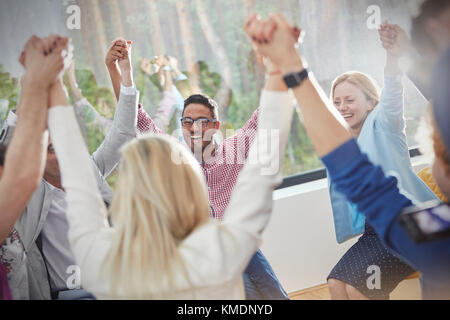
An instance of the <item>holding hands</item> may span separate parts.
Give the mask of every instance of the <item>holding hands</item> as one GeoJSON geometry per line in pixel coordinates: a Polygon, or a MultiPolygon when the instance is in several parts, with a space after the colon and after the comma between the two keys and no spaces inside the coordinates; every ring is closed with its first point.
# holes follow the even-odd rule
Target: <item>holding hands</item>
{"type": "Polygon", "coordinates": [[[124,58],[125,54],[124,55],[126,48],[126,41],[122,38],[118,38],[114,40],[111,43],[105,58],[105,63],[107,67],[111,67],[116,65],[116,61],[120,59],[124,58]]]}
{"type": "Polygon", "coordinates": [[[405,32],[402,28],[395,24],[389,24],[387,21],[380,25],[379,34],[382,45],[386,50],[388,54],[394,57],[399,57],[405,54],[408,50],[410,45],[410,41],[405,32]]]}
{"type": "Polygon", "coordinates": [[[108,69],[113,82],[113,85],[117,100],[119,99],[120,87],[120,81],[124,85],[128,87],[134,85],[132,77],[131,52],[132,45],[132,41],[122,38],[118,38],[113,40],[107,53],[105,59],[105,63],[108,69]],[[119,73],[118,67],[121,71],[119,73]]]}
{"type": "Polygon", "coordinates": [[[71,63],[73,55],[73,48],[70,42],[69,38],[53,35],[42,39],[36,36],[32,36],[27,42],[23,51],[20,56],[19,61],[24,67],[26,71],[24,76],[22,78],[22,85],[32,84],[46,90],[58,80],[60,80],[65,70],[71,63]]]}
{"type": "Polygon", "coordinates": [[[173,83],[173,78],[177,78],[180,73],[177,68],[177,59],[164,55],[159,55],[150,60],[143,57],[140,62],[140,66],[143,72],[149,76],[151,76],[157,72],[158,74],[159,81],[162,86],[164,91],[170,91],[173,83]]]}
{"type": "Polygon", "coordinates": [[[119,100],[120,92],[120,88],[121,82],[125,87],[130,87],[134,85],[132,72],[131,57],[131,49],[132,41],[122,38],[118,38],[113,40],[107,53],[105,59],[105,63],[108,69],[113,85],[114,91],[117,101],[119,100]]]}
{"type": "Polygon", "coordinates": [[[161,68],[166,66],[170,66],[172,69],[171,57],[167,57],[163,55],[158,55],[160,56],[156,56],[151,60],[150,60],[146,58],[142,58],[140,61],[140,66],[141,70],[149,76],[151,76],[154,72],[158,72],[161,71],[161,68]]]}
{"type": "Polygon", "coordinates": [[[303,64],[296,50],[295,46],[301,33],[300,29],[292,26],[288,23],[282,14],[277,13],[270,15],[269,19],[263,20],[255,14],[247,18],[245,24],[244,28],[247,34],[252,40],[253,45],[259,54],[266,57],[284,73],[296,71],[303,69],[303,64]]]}
{"type": "Polygon", "coordinates": [[[389,24],[387,21],[380,25],[379,35],[382,45],[386,50],[387,54],[387,58],[385,72],[392,75],[401,74],[401,70],[398,62],[401,57],[405,55],[408,51],[410,46],[410,42],[408,37],[405,32],[402,28],[395,24],[389,24]]]}
{"type": "Polygon", "coordinates": [[[127,73],[131,72],[131,53],[132,41],[121,38],[116,38],[118,39],[113,40],[107,53],[105,59],[105,63],[108,68],[115,68],[117,63],[122,73],[127,73]]]}

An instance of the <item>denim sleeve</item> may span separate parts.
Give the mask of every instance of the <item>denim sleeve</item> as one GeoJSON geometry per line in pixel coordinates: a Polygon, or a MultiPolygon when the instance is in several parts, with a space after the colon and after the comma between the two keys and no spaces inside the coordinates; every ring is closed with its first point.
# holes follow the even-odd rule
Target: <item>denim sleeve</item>
{"type": "Polygon", "coordinates": [[[345,194],[348,200],[357,205],[358,211],[364,214],[369,222],[384,241],[391,245],[396,242],[397,235],[392,233],[392,226],[398,224],[397,217],[401,210],[406,207],[413,205],[411,201],[399,192],[397,185],[397,179],[391,176],[386,177],[380,166],[376,166],[368,160],[367,156],[361,152],[355,140],[351,139],[333,151],[322,158],[323,161],[329,172],[331,180],[335,183],[337,190],[345,194]]]}
{"type": "Polygon", "coordinates": [[[384,85],[380,97],[380,101],[377,107],[378,111],[377,118],[385,129],[394,132],[399,132],[404,130],[406,123],[404,117],[404,100],[403,91],[402,76],[398,75],[394,76],[389,75],[385,75],[384,80],[384,85]]]}

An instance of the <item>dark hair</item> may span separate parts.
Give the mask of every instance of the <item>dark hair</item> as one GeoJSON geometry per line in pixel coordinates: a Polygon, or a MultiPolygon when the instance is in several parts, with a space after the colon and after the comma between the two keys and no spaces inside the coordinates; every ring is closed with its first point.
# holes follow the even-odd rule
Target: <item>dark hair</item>
{"type": "Polygon", "coordinates": [[[184,101],[184,105],[183,114],[187,106],[190,104],[196,103],[197,104],[201,104],[210,109],[211,114],[212,118],[218,120],[218,103],[206,95],[202,94],[194,94],[190,96],[184,101]]]}
{"type": "Polygon", "coordinates": [[[433,48],[433,43],[426,31],[426,23],[428,19],[440,16],[447,7],[450,7],[450,1],[446,0],[425,0],[421,6],[420,13],[417,17],[412,20],[411,39],[413,44],[416,49],[420,52],[425,48],[433,48]]]}
{"type": "Polygon", "coordinates": [[[0,166],[4,166],[4,162],[6,153],[6,147],[2,145],[0,145],[0,166]]]}

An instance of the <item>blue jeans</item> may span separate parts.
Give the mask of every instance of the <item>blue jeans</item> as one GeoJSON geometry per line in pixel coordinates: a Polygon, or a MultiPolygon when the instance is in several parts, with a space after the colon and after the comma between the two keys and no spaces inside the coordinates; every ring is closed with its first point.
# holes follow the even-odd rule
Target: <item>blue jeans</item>
{"type": "Polygon", "coordinates": [[[251,259],[243,275],[246,298],[248,300],[288,300],[289,298],[268,262],[260,250],[258,250],[251,259]]]}
{"type": "Polygon", "coordinates": [[[81,289],[72,289],[74,290],[69,290],[59,291],[58,294],[57,300],[96,300],[96,298],[90,293],[85,290],[81,289]]]}

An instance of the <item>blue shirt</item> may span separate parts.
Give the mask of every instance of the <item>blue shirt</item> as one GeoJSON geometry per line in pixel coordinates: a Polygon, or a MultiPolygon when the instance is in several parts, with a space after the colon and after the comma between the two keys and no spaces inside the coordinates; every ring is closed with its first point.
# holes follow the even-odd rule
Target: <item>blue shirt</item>
{"type": "Polygon", "coordinates": [[[337,189],[356,205],[358,212],[364,214],[368,222],[375,230],[385,245],[400,255],[404,261],[422,273],[422,298],[427,299],[450,299],[450,238],[442,239],[416,245],[409,237],[399,222],[398,217],[402,209],[413,205],[412,201],[402,194],[397,185],[397,178],[385,175],[382,169],[369,161],[367,156],[362,153],[355,140],[351,139],[321,159],[324,163],[328,170],[330,177],[337,189]]]}
{"type": "MultiPolygon", "coordinates": [[[[371,113],[367,116],[357,141],[358,145],[373,163],[380,166],[387,175],[397,176],[400,192],[402,193],[414,202],[424,202],[438,198],[414,172],[410,160],[408,146],[406,141],[405,124],[403,105],[403,92],[402,77],[385,75],[384,84],[379,103],[371,113]]],[[[343,194],[337,191],[332,181],[329,180],[329,189],[337,241],[341,243],[364,232],[365,218],[346,198],[343,194]]]]}

